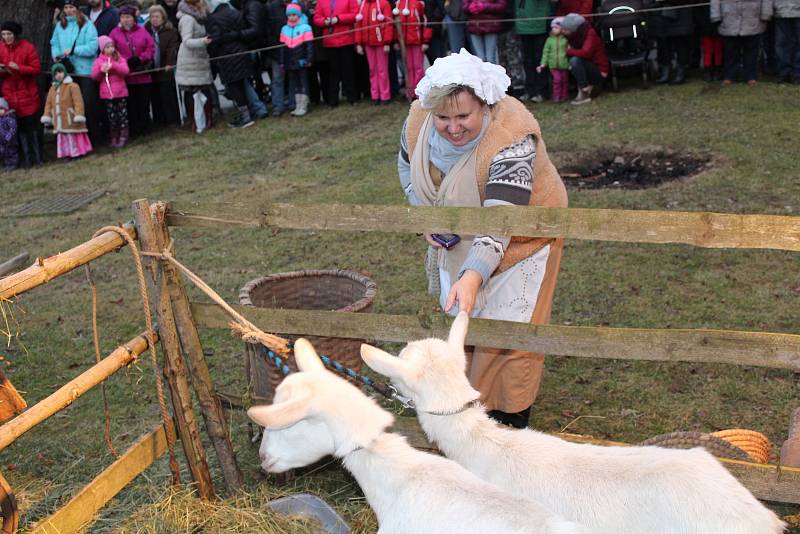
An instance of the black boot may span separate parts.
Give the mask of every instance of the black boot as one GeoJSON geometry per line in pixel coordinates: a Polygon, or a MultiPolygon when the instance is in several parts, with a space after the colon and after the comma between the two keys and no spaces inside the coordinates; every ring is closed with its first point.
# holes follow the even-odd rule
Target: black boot
{"type": "Polygon", "coordinates": [[[20,149],[20,157],[19,168],[28,168],[31,166],[31,162],[29,148],[29,133],[18,133],[18,141],[20,149]]]}
{"type": "Polygon", "coordinates": [[[685,74],[685,67],[679,64],[676,65],[675,74],[673,78],[669,84],[677,85],[685,83],[686,79],[685,74]]]}
{"type": "Polygon", "coordinates": [[[521,429],[523,428],[527,428],[530,416],[531,406],[519,412],[513,413],[509,413],[497,410],[492,410],[486,413],[488,416],[501,424],[515,428],[521,429]]]}
{"type": "Polygon", "coordinates": [[[659,70],[660,75],[655,81],[656,84],[664,84],[669,82],[671,70],[670,65],[660,65],[659,70]]]}
{"type": "Polygon", "coordinates": [[[41,148],[39,135],[38,131],[33,131],[30,135],[30,142],[31,148],[32,162],[34,166],[39,166],[43,164],[43,159],[41,153],[41,148]]]}

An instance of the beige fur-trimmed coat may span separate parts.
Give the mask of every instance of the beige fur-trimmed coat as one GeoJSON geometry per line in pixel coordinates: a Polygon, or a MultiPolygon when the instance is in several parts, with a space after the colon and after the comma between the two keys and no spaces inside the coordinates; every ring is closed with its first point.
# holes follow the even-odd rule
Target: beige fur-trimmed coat
{"type": "Polygon", "coordinates": [[[42,124],[52,124],[55,133],[87,133],[83,99],[78,85],[72,81],[71,77],[67,76],[58,87],[51,86],[48,94],[44,112],[41,118],[42,124]]]}

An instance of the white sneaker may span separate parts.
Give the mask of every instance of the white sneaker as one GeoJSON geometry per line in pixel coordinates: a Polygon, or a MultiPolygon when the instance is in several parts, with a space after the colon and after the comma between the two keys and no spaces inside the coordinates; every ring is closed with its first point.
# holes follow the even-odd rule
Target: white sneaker
{"type": "Polygon", "coordinates": [[[574,105],[578,105],[585,104],[591,102],[591,87],[585,89],[579,88],[577,96],[570,102],[574,105]]]}

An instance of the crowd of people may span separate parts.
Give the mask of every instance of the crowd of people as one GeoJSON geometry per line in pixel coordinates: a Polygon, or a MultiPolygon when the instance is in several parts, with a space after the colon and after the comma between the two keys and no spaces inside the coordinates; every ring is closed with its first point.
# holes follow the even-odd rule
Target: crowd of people
{"type": "MultiPolygon", "coordinates": [[[[465,47],[482,60],[504,66],[512,77],[512,90],[523,100],[539,103],[550,97],[558,103],[571,99],[573,104],[588,104],[609,75],[609,62],[592,14],[602,10],[600,0],[234,0],[117,0],[113,6],[111,0],[56,0],[49,54],[54,66],[45,74],[36,48],[24,36],[22,26],[14,20],[3,21],[0,48],[0,146],[6,170],[42,164],[42,125],[54,129],[58,158],[78,159],[100,144],[118,148],[156,128],[188,124],[199,133],[210,127],[222,109],[215,79],[224,87],[224,95],[237,109],[230,126],[243,129],[268,116],[305,115],[313,103],[336,107],[342,97],[352,104],[364,99],[378,106],[404,96],[410,100],[427,64],[465,47]],[[46,92],[39,85],[46,80],[51,86],[46,92]]],[[[710,5],[688,5],[685,0],[664,0],[647,6],[647,32],[656,45],[657,83],[684,83],[689,66],[700,64],[708,81],[757,83],[760,62],[782,82],[800,83],[800,0],[710,0],[710,5]]]]}

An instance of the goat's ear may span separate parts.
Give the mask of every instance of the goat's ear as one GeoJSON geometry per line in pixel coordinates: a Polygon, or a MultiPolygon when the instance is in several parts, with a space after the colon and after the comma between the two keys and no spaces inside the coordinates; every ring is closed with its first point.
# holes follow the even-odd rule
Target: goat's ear
{"type": "Polygon", "coordinates": [[[469,320],[469,316],[466,312],[460,311],[452,324],[448,338],[448,344],[449,344],[459,349],[463,349],[467,333],[469,320]]]}
{"type": "Polygon", "coordinates": [[[298,338],[294,344],[294,356],[299,369],[304,372],[316,371],[325,369],[324,365],[310,342],[304,338],[298,338]]]}
{"type": "Polygon", "coordinates": [[[407,375],[410,371],[408,363],[376,347],[366,344],[361,344],[361,356],[365,363],[373,370],[385,376],[392,378],[401,378],[407,375]]]}
{"type": "Polygon", "coordinates": [[[266,406],[255,406],[250,408],[247,412],[248,417],[254,422],[267,429],[275,430],[290,427],[306,417],[310,411],[310,395],[305,395],[302,397],[294,398],[281,403],[266,406]]]}

